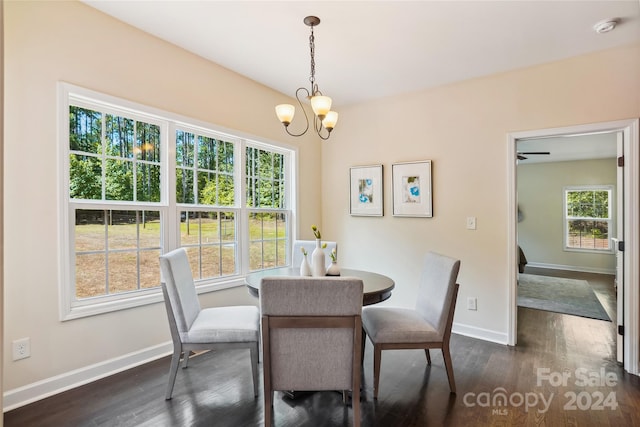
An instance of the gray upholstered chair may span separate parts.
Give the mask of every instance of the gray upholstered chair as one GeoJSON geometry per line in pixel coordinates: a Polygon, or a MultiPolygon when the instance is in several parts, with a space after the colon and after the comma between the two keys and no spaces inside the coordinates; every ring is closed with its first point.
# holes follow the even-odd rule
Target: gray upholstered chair
{"type": "Polygon", "coordinates": [[[263,371],[264,383],[264,421],[266,427],[271,425],[273,398],[273,391],[308,391],[339,390],[352,392],[353,426],[360,426],[360,385],[362,330],[361,318],[363,295],[363,283],[361,279],[350,277],[318,278],[306,277],[264,277],[261,282],[260,303],[262,321],[263,371]]]}
{"type": "Polygon", "coordinates": [[[424,349],[428,364],[431,364],[429,348],[441,348],[446,369],[451,392],[455,393],[456,389],[449,345],[452,324],[459,285],[456,282],[461,261],[429,251],[425,257],[421,275],[415,309],[388,307],[364,307],[362,315],[363,328],[366,336],[370,338],[374,348],[374,398],[378,398],[381,356],[382,350],[403,349],[424,349]]]}
{"type": "MultiPolygon", "coordinates": [[[[302,262],[303,255],[300,248],[304,248],[308,253],[307,257],[311,264],[311,255],[315,248],[316,248],[316,244],[315,240],[296,240],[293,245],[292,252],[292,267],[299,268],[302,262]]],[[[326,248],[324,249],[325,255],[325,259],[327,266],[331,264],[331,260],[330,255],[331,251],[335,248],[337,253],[337,243],[330,241],[322,241],[327,244],[326,248]]]]}
{"type": "Polygon", "coordinates": [[[161,256],[162,287],[174,349],[172,357],[166,394],[166,399],[171,399],[181,354],[183,356],[183,368],[187,367],[190,351],[221,349],[248,349],[250,354],[254,396],[258,395],[258,378],[259,326],[259,309],[255,306],[238,306],[218,307],[201,309],[195,287],[185,248],[180,248],[161,256]]]}

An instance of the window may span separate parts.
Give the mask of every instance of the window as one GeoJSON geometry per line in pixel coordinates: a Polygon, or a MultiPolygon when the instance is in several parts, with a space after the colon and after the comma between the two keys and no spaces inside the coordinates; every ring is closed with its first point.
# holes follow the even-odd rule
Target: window
{"type": "Polygon", "coordinates": [[[246,204],[249,210],[250,271],[287,265],[286,260],[288,217],[285,207],[285,175],[285,155],[254,147],[246,147],[246,204]]]}
{"type": "Polygon", "coordinates": [[[611,199],[613,187],[609,186],[594,187],[590,186],[565,188],[564,195],[565,206],[564,210],[565,224],[565,249],[570,250],[599,251],[611,251],[610,234],[612,223],[611,199]]]}
{"type": "Polygon", "coordinates": [[[202,291],[242,284],[242,276],[250,271],[286,265],[291,231],[291,172],[294,153],[290,150],[217,131],[212,126],[61,83],[61,144],[64,196],[62,230],[63,273],[61,279],[61,318],[67,319],[130,307],[161,300],[159,255],[178,247],[186,247],[197,287],[202,291]]]}

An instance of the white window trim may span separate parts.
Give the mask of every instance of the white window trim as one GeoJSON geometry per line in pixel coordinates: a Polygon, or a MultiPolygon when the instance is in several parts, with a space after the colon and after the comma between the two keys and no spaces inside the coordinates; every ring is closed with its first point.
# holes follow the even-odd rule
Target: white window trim
{"type": "MultiPolygon", "coordinates": [[[[179,227],[174,234],[170,225],[177,221],[179,211],[192,205],[170,202],[171,188],[175,188],[175,146],[171,145],[177,128],[196,131],[211,136],[235,142],[234,157],[239,160],[234,179],[242,185],[234,206],[215,208],[237,212],[238,229],[237,234],[238,247],[237,260],[240,267],[237,274],[220,278],[196,281],[196,291],[200,294],[244,285],[244,278],[249,270],[249,246],[242,243],[249,234],[247,219],[246,195],[244,190],[245,174],[245,152],[247,145],[283,154],[288,158],[285,167],[288,178],[286,183],[287,203],[286,210],[289,216],[287,234],[292,240],[297,207],[295,194],[297,186],[297,166],[298,148],[284,144],[175,114],[94,91],[64,82],[59,82],[57,87],[58,121],[57,147],[58,151],[58,199],[59,227],[58,231],[59,247],[58,257],[59,273],[59,314],[61,322],[160,302],[164,300],[160,287],[75,301],[75,286],[73,264],[69,259],[73,243],[74,218],[70,215],[71,205],[81,206],[83,201],[69,201],[69,166],[68,145],[69,123],[68,113],[71,97],[75,105],[94,108],[97,103],[106,111],[121,115],[123,111],[132,116],[155,124],[162,123],[161,130],[163,134],[161,151],[163,158],[161,173],[162,194],[160,203],[146,203],[136,202],[136,208],[147,206],[151,210],[159,210],[164,219],[161,234],[161,254],[179,246],[179,227]]],[[[103,205],[113,210],[133,203],[100,201],[86,204],[92,207],[103,205]]],[[[290,260],[290,253],[285,256],[290,260]]]]}
{"type": "Polygon", "coordinates": [[[609,196],[608,209],[609,220],[603,220],[609,224],[609,233],[610,237],[615,226],[613,206],[612,200],[615,188],[613,185],[586,185],[582,186],[568,186],[563,188],[563,250],[567,252],[592,253],[597,254],[612,254],[614,251],[610,238],[608,242],[610,249],[597,249],[568,247],[568,227],[567,204],[567,192],[574,191],[608,191],[609,196]]]}

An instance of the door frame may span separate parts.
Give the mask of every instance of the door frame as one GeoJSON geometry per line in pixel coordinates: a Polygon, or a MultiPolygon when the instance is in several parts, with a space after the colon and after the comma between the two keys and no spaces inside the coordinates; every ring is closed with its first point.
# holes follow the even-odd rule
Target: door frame
{"type": "Polygon", "coordinates": [[[625,243],[624,262],[624,369],[631,374],[639,375],[640,305],[639,274],[640,238],[640,139],[639,118],[616,121],[507,133],[508,151],[508,234],[508,297],[509,301],[508,320],[508,345],[517,345],[517,279],[518,275],[517,262],[518,258],[517,243],[517,175],[516,170],[517,140],[527,138],[539,138],[577,134],[615,132],[622,132],[624,136],[624,156],[625,160],[624,173],[624,239],[625,243]]]}

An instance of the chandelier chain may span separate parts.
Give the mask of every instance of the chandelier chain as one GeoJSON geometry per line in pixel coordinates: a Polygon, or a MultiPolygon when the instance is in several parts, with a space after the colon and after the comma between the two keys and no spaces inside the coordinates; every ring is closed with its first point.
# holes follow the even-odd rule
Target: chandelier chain
{"type": "Polygon", "coordinates": [[[309,80],[310,80],[312,89],[311,93],[312,97],[315,93],[315,47],[314,38],[313,25],[311,25],[311,33],[309,37],[310,52],[311,60],[311,67],[310,72],[311,72],[309,80]]]}

